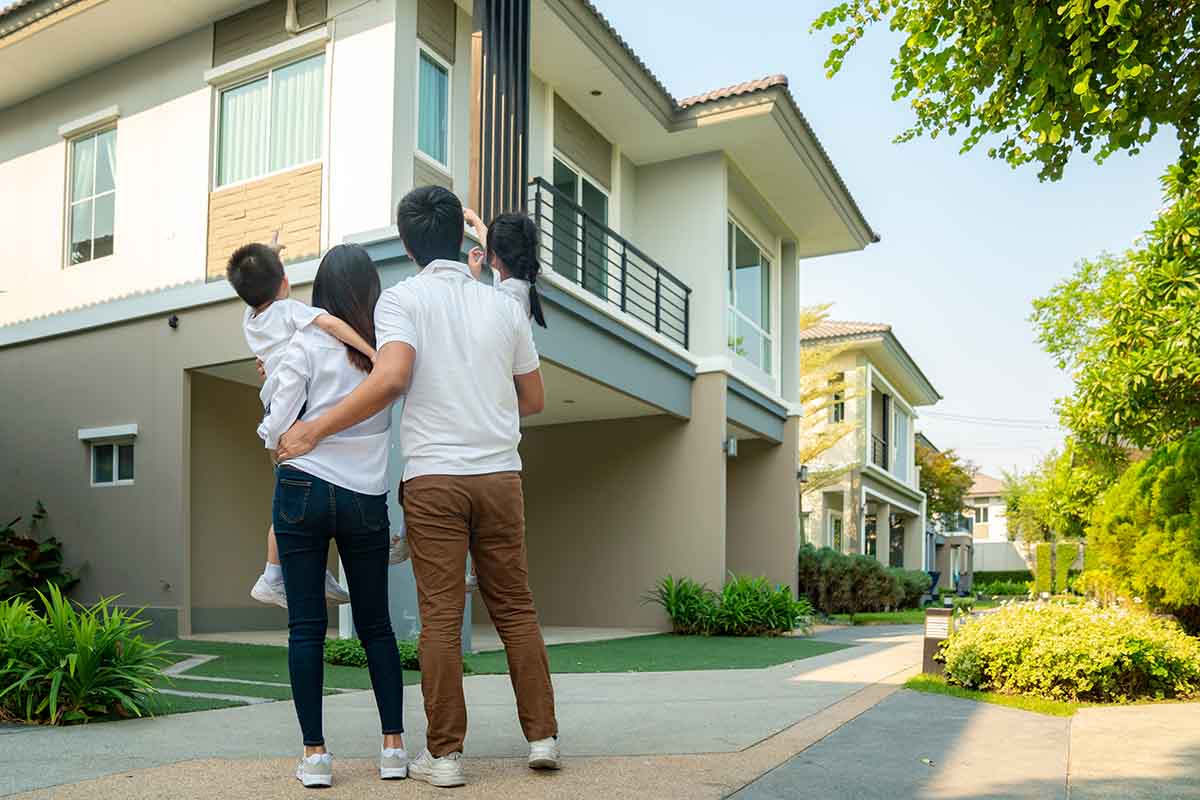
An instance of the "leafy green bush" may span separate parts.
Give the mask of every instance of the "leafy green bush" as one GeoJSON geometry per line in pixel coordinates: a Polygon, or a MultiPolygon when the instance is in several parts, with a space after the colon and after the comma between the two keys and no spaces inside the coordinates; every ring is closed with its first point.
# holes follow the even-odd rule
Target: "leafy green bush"
{"type": "Polygon", "coordinates": [[[1102,568],[1099,548],[1087,542],[1084,547],[1083,571],[1096,570],[1102,568]]]}
{"type": "Polygon", "coordinates": [[[1049,542],[1038,542],[1035,548],[1034,594],[1039,596],[1043,593],[1049,593],[1053,590],[1052,571],[1053,545],[1049,542]]]}
{"type": "Polygon", "coordinates": [[[973,576],[975,584],[994,582],[1004,582],[1027,583],[1032,582],[1034,578],[1031,570],[1014,570],[1010,571],[974,571],[973,576]]]}
{"type": "Polygon", "coordinates": [[[1119,583],[1113,575],[1105,570],[1095,569],[1085,571],[1078,576],[1075,583],[1075,588],[1079,593],[1103,606],[1115,605],[1118,601],[1119,591],[1119,583]]]}
{"type": "Polygon", "coordinates": [[[61,542],[52,537],[39,542],[36,537],[37,529],[47,515],[44,505],[39,501],[36,505],[29,524],[27,535],[21,535],[15,526],[23,519],[19,517],[0,528],[0,599],[19,598],[33,602],[37,600],[39,592],[46,593],[52,585],[66,595],[80,580],[64,568],[61,542]]]}
{"type": "Polygon", "coordinates": [[[1068,587],[1068,579],[1071,566],[1077,557],[1079,548],[1077,542],[1058,542],[1055,547],[1054,592],[1059,593],[1065,592],[1068,587]]]}
{"type": "Polygon", "coordinates": [[[149,712],[149,701],[156,691],[153,684],[168,661],[163,655],[164,643],[150,644],[138,633],[151,623],[140,618],[140,611],[125,611],[112,607],[113,598],[103,599],[91,607],[74,606],[54,584],[49,585],[49,595],[38,595],[44,610],[39,613],[31,602],[18,599],[0,601],[0,696],[0,718],[52,724],[67,724],[117,716],[139,716],[149,712]]]}
{"type": "Polygon", "coordinates": [[[800,547],[798,563],[799,586],[814,608],[824,614],[882,611],[899,607],[906,595],[899,580],[875,559],[864,555],[847,555],[826,547],[818,549],[809,544],[800,547]]]}
{"type": "Polygon", "coordinates": [[[1088,532],[1089,549],[1095,548],[1101,563],[1119,582],[1123,591],[1142,598],[1154,608],[1174,614],[1189,630],[1200,632],[1200,429],[1175,443],[1161,448],[1144,461],[1131,465],[1117,482],[1104,494],[1088,532]]]}
{"type": "Polygon", "coordinates": [[[899,568],[890,568],[887,572],[897,580],[902,596],[899,602],[899,608],[904,609],[918,608],[921,600],[930,589],[932,580],[929,573],[919,570],[910,570],[899,568]]]}
{"type": "MultiPolygon", "coordinates": [[[[356,639],[327,639],[324,644],[324,661],[329,665],[366,668],[368,664],[366,653],[361,642],[356,639]]],[[[402,669],[416,670],[420,669],[417,651],[417,644],[411,641],[403,640],[397,640],[402,669]]]]}
{"type": "Polygon", "coordinates": [[[1031,582],[1023,581],[1004,581],[976,582],[974,588],[977,593],[989,596],[1021,596],[1029,594],[1031,582]]]}
{"type": "Polygon", "coordinates": [[[673,631],[678,634],[737,636],[755,636],[786,633],[796,630],[809,632],[812,622],[812,606],[805,598],[793,599],[790,588],[782,586],[771,587],[764,578],[731,575],[720,595],[689,578],[665,577],[644,599],[661,606],[672,620],[673,631]]]}
{"type": "Polygon", "coordinates": [[[1200,695],[1200,641],[1188,636],[1172,621],[1138,612],[1054,603],[1008,605],[956,630],[942,646],[948,682],[968,688],[1038,696],[1056,700],[1107,702],[1126,702],[1144,698],[1185,698],[1200,695]]]}

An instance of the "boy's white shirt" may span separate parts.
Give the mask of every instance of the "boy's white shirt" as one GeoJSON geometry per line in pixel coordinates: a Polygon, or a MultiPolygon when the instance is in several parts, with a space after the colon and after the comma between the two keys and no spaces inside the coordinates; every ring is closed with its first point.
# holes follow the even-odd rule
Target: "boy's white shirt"
{"type": "Polygon", "coordinates": [[[416,356],[400,423],[400,439],[405,457],[404,481],[427,474],[468,475],[521,470],[521,461],[517,449],[521,438],[514,376],[533,373],[540,365],[527,315],[508,293],[476,281],[465,263],[436,259],[415,276],[384,290],[375,311],[377,347],[380,351],[391,342],[403,342],[415,348],[416,356]]]}
{"type": "Polygon", "coordinates": [[[277,370],[288,344],[296,332],[310,326],[317,317],[326,312],[290,298],[274,300],[269,307],[258,313],[252,308],[246,307],[243,322],[244,333],[247,344],[256,357],[262,361],[266,377],[260,393],[260,399],[265,407],[269,406],[277,387],[277,370]]]}

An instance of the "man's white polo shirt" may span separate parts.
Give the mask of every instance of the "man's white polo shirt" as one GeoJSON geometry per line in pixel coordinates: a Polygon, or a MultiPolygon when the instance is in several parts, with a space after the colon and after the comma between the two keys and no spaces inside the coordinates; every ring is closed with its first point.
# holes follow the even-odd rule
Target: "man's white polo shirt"
{"type": "Polygon", "coordinates": [[[415,348],[416,358],[400,424],[401,446],[406,457],[403,480],[431,474],[468,475],[521,470],[518,448],[521,436],[514,376],[532,372],[540,366],[529,321],[515,299],[473,279],[465,263],[436,259],[418,274],[384,291],[374,312],[378,350],[392,342],[403,342],[415,348]]]}

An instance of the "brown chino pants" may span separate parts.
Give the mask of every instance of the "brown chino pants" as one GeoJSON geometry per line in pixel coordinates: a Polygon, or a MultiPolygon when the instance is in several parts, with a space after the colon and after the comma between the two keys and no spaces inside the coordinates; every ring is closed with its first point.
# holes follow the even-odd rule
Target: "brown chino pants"
{"type": "Polygon", "coordinates": [[[465,476],[431,475],[414,478],[403,484],[403,503],[421,616],[419,652],[425,708],[428,721],[427,748],[437,758],[462,749],[468,726],[462,681],[461,629],[465,602],[466,555],[469,549],[475,564],[480,592],[505,649],[522,729],[529,742],[557,735],[553,693],[547,657],[528,580],[521,473],[505,472],[465,476]]]}

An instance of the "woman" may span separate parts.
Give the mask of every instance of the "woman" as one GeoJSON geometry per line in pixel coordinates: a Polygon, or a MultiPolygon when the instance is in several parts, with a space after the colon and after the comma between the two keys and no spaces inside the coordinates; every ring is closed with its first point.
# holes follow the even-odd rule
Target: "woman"
{"type": "MultiPolygon", "coordinates": [[[[279,464],[273,506],[273,518],[288,601],[289,625],[289,669],[295,706],[305,750],[295,776],[307,787],[332,785],[332,766],[322,733],[323,647],[328,621],[324,591],[324,576],[330,541],[335,539],[350,589],[354,624],[365,650],[383,734],[379,773],[383,779],[407,777],[408,760],[402,745],[402,670],[388,611],[387,562],[390,541],[386,482],[390,413],[387,409],[327,439],[306,455],[279,464]]],[[[370,359],[311,325],[293,335],[279,370],[279,385],[264,423],[266,447],[275,450],[280,436],[297,420],[320,416],[353,391],[371,370],[370,359]]],[[[325,254],[312,287],[312,304],[345,321],[373,347],[376,341],[373,316],[381,291],[378,274],[366,251],[355,245],[338,245],[325,254]]]]}

